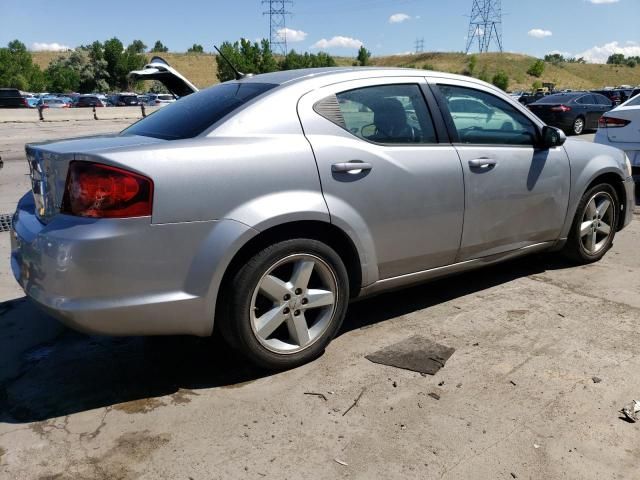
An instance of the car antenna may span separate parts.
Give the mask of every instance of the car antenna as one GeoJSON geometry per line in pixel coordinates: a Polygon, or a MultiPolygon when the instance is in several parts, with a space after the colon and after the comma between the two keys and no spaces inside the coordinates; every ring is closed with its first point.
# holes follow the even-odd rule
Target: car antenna
{"type": "Polygon", "coordinates": [[[239,71],[231,62],[220,50],[215,44],[214,47],[218,53],[226,62],[234,72],[235,74],[235,78],[236,80],[240,80],[244,78],[252,76],[252,74],[246,74],[239,71]]]}

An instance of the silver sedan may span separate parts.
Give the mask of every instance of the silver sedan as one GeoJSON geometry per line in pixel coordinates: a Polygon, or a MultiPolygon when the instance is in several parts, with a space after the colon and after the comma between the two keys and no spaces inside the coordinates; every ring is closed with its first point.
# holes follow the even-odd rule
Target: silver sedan
{"type": "Polygon", "coordinates": [[[596,262],[609,250],[616,233],[631,221],[634,195],[630,163],[623,152],[604,146],[568,140],[561,131],[547,126],[502,91],[472,78],[417,70],[344,68],[289,71],[244,78],[188,95],[117,134],[26,145],[33,187],[20,201],[13,220],[11,264],[15,276],[29,297],[67,325],[91,333],[119,335],[192,334],[206,337],[218,329],[229,343],[261,366],[277,369],[294,367],[318,356],[339,330],[350,300],[464,271],[543,250],[557,251],[578,263],[596,262]]]}

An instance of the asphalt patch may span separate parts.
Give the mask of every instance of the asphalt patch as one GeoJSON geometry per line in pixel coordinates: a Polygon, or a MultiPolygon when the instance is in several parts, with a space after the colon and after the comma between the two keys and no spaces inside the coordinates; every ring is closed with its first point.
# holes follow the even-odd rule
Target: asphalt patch
{"type": "Polygon", "coordinates": [[[372,354],[365,356],[371,362],[431,375],[435,375],[445,364],[455,351],[455,349],[437,343],[427,338],[419,336],[414,336],[400,342],[386,347],[372,354]]]}

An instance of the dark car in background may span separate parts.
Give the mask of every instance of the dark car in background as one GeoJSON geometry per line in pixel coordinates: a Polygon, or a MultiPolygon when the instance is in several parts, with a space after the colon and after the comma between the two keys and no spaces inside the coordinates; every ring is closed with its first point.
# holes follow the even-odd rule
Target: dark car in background
{"type": "Polygon", "coordinates": [[[112,105],[117,106],[137,106],[141,103],[137,95],[138,94],[117,94],[109,96],[108,100],[112,105]]]}
{"type": "Polygon", "coordinates": [[[598,121],[603,114],[613,108],[613,103],[605,96],[589,92],[569,92],[565,93],[558,93],[546,96],[527,106],[537,116],[548,125],[560,128],[568,134],[580,135],[586,130],[596,130],[598,126],[598,121]]]}
{"type": "Polygon", "coordinates": [[[614,106],[620,105],[620,104],[625,102],[633,96],[633,89],[627,88],[617,88],[615,89],[592,90],[591,93],[602,95],[608,98],[612,102],[614,106]]]}
{"type": "Polygon", "coordinates": [[[29,108],[28,102],[26,98],[20,90],[13,88],[0,88],[0,108],[29,108]]]}
{"type": "Polygon", "coordinates": [[[98,97],[93,95],[83,95],[78,97],[72,107],[79,108],[102,107],[106,106],[104,102],[98,97]]]}

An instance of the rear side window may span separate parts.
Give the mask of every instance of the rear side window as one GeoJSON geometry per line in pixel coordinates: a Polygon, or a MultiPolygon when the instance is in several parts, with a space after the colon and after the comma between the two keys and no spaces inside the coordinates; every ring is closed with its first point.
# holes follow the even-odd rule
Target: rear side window
{"type": "Polygon", "coordinates": [[[594,95],[593,95],[599,105],[601,105],[612,106],[612,102],[606,97],[602,95],[596,94],[594,95]]]}
{"type": "Polygon", "coordinates": [[[583,105],[592,105],[596,103],[592,95],[585,95],[577,99],[576,103],[583,105]]]}
{"type": "Polygon", "coordinates": [[[124,135],[138,135],[169,140],[192,138],[200,134],[226,115],[232,112],[251,100],[276,87],[276,84],[256,83],[237,83],[220,84],[187,96],[160,109],[121,132],[124,135]]]}
{"type": "Polygon", "coordinates": [[[507,102],[492,94],[475,89],[448,85],[437,85],[445,101],[458,137],[458,142],[464,144],[528,145],[533,145],[536,141],[538,132],[536,126],[523,114],[507,102]],[[461,110],[459,105],[470,105],[476,101],[482,108],[465,109],[461,110]]]}
{"type": "Polygon", "coordinates": [[[399,84],[397,85],[384,85],[360,88],[339,93],[334,97],[322,100],[314,107],[317,112],[363,140],[385,144],[427,144],[438,143],[431,116],[419,86],[412,84],[399,84]],[[337,99],[337,108],[331,108],[337,99]]]}

